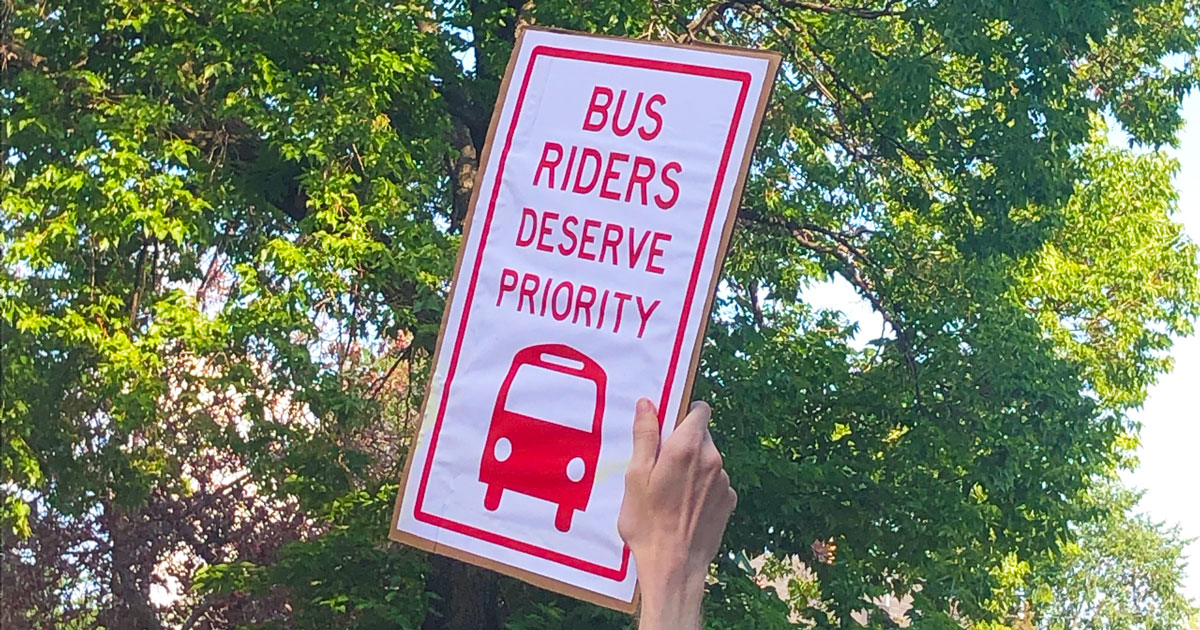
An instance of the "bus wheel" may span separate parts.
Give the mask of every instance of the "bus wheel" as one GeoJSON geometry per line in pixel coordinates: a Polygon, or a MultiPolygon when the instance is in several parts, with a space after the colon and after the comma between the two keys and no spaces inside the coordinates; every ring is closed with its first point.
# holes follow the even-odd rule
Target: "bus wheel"
{"type": "Polygon", "coordinates": [[[559,531],[566,532],[570,530],[574,509],[567,506],[559,505],[556,512],[555,525],[559,531]]]}
{"type": "Polygon", "coordinates": [[[484,500],[484,507],[490,511],[495,511],[499,506],[504,487],[494,484],[488,486],[484,500]]]}

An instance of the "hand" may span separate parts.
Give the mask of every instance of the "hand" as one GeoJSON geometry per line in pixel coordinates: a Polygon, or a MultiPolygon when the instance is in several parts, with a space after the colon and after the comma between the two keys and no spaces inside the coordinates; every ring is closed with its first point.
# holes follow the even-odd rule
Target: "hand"
{"type": "Polygon", "coordinates": [[[691,630],[700,628],[700,607],[709,566],[718,549],[729,517],[738,500],[707,427],[712,413],[706,402],[693,403],[688,414],[659,450],[659,425],[654,404],[645,398],[638,400],[634,424],[633,455],[626,477],[625,495],[618,521],[618,530],[633,554],[637,567],[642,596],[640,630],[691,630]]]}

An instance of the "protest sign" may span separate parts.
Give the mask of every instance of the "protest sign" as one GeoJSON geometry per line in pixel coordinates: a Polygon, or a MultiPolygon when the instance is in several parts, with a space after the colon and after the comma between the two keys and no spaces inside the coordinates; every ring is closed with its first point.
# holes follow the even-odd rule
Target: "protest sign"
{"type": "Polygon", "coordinates": [[[632,609],[637,571],[616,530],[636,399],[645,396],[657,402],[665,439],[674,425],[690,387],[711,302],[757,130],[780,58],[764,52],[709,46],[682,46],[523,28],[510,61],[486,143],[436,353],[429,390],[393,517],[391,538],[461,559],[613,608],[632,609]]]}

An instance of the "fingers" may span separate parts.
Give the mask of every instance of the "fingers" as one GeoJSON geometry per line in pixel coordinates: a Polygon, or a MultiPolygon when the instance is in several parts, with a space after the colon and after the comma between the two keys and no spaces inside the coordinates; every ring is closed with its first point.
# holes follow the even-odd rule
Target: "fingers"
{"type": "Polygon", "coordinates": [[[629,471],[629,475],[647,475],[653,467],[656,460],[659,446],[660,428],[656,410],[652,402],[645,398],[641,398],[637,402],[633,427],[633,448],[629,471]]]}
{"type": "Polygon", "coordinates": [[[680,440],[689,442],[698,445],[711,440],[708,430],[708,426],[711,419],[711,409],[707,403],[702,401],[695,401],[691,405],[687,414],[673,432],[672,437],[680,434],[680,440]]]}
{"type": "Polygon", "coordinates": [[[698,457],[699,463],[703,469],[713,474],[717,474],[724,475],[723,464],[723,458],[708,434],[705,430],[705,437],[700,447],[698,457]]]}

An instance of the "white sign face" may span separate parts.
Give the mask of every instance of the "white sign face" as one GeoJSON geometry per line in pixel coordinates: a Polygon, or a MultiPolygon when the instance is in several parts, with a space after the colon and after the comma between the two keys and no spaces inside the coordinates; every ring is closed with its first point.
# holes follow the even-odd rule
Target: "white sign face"
{"type": "Polygon", "coordinates": [[[521,577],[542,585],[617,608],[631,608],[637,573],[617,530],[636,399],[645,396],[657,402],[661,418],[677,418],[688,387],[741,182],[777,58],[764,53],[707,47],[685,47],[526,29],[514,53],[484,159],[440,340],[428,398],[401,492],[391,537],[521,577]]]}

